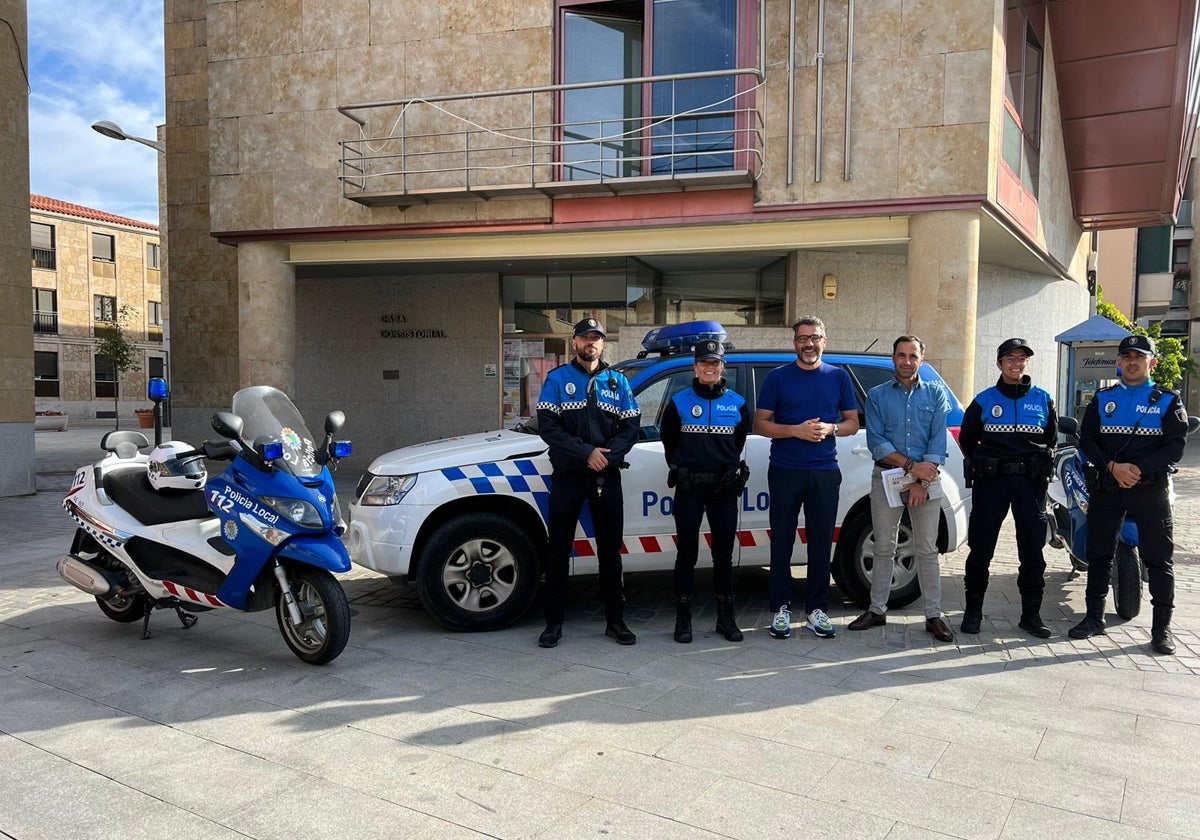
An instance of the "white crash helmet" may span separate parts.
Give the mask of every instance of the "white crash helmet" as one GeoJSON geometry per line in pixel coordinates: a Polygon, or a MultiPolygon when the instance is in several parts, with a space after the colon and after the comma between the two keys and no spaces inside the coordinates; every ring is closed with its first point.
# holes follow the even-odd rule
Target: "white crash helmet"
{"type": "Polygon", "coordinates": [[[154,448],[150,454],[147,468],[149,481],[156,491],[173,490],[195,490],[204,488],[207,478],[207,471],[204,461],[204,455],[188,444],[180,441],[167,441],[154,448]]]}

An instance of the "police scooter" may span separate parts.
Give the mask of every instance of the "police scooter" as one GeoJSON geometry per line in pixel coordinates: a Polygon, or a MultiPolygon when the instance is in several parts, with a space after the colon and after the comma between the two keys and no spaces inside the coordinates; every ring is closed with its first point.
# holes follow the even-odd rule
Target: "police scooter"
{"type": "MultiPolygon", "coordinates": [[[[1066,438],[1067,444],[1056,449],[1053,476],[1047,491],[1047,519],[1048,541],[1052,548],[1065,549],[1072,565],[1072,579],[1087,568],[1086,538],[1089,495],[1085,478],[1086,458],[1078,448],[1078,421],[1071,417],[1059,418],[1059,430],[1066,438]]],[[[1140,612],[1145,571],[1138,552],[1139,541],[1137,525],[1132,516],[1127,516],[1118,535],[1117,547],[1112,568],[1112,585],[1115,609],[1118,615],[1127,620],[1136,617],[1140,612]]],[[[1168,469],[1168,488],[1169,500],[1173,507],[1176,497],[1172,477],[1175,467],[1168,469]]],[[[1200,418],[1190,417],[1188,421],[1188,435],[1194,433],[1200,426],[1200,418]]]]}
{"type": "MultiPolygon", "coordinates": [[[[333,441],[333,435],[344,423],[344,413],[334,410],[326,419],[324,440],[316,444],[297,408],[276,388],[256,386],[235,393],[231,412],[217,412],[212,419],[213,429],[230,440],[203,444],[203,453],[180,441],[161,443],[147,456],[139,451],[150,447],[145,435],[136,431],[112,431],[100,441],[105,457],[78,470],[62,506],[78,525],[70,552],[57,561],[57,572],[69,583],[94,596],[102,613],[120,623],[142,622],[143,638],[150,638],[149,618],[154,610],[173,609],[185,629],[194,625],[198,612],[218,609],[256,611],[274,608],[283,639],[298,658],[312,664],[327,664],[341,653],[349,638],[350,614],[346,596],[331,572],[347,572],[352,565],[339,535],[345,530],[328,465],[351,453],[349,441],[333,441]],[[203,458],[231,462],[224,472],[208,480],[203,458]]],[[[157,421],[166,392],[161,380],[151,380],[157,421]]]]}

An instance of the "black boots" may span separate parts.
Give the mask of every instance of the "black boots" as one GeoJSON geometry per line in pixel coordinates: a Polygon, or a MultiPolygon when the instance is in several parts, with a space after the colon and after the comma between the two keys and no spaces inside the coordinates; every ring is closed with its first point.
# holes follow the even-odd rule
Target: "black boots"
{"type": "Polygon", "coordinates": [[[969,634],[976,634],[980,632],[983,614],[982,609],[984,598],[984,592],[967,590],[965,594],[965,607],[960,628],[961,632],[969,634]]]}
{"type": "Polygon", "coordinates": [[[676,620],[673,638],[678,643],[689,643],[693,642],[692,619],[690,606],[691,596],[676,596],[676,620]]]}
{"type": "Polygon", "coordinates": [[[1172,655],[1177,651],[1169,625],[1173,612],[1173,607],[1153,606],[1153,620],[1151,634],[1151,647],[1154,652],[1163,655],[1172,655]]]}
{"type": "Polygon", "coordinates": [[[1048,638],[1052,635],[1052,631],[1042,620],[1040,616],[1040,609],[1043,595],[1039,594],[1022,594],[1022,612],[1018,626],[1036,638],[1048,638]]]}
{"type": "Polygon", "coordinates": [[[1068,636],[1073,639],[1085,639],[1093,636],[1105,634],[1104,612],[1106,597],[1087,596],[1085,600],[1087,610],[1085,618],[1068,631],[1068,636]]]}
{"type": "Polygon", "coordinates": [[[740,642],[744,639],[743,632],[737,627],[733,602],[731,595],[723,596],[719,594],[716,598],[717,606],[717,618],[715,631],[723,636],[727,641],[740,642]]]}

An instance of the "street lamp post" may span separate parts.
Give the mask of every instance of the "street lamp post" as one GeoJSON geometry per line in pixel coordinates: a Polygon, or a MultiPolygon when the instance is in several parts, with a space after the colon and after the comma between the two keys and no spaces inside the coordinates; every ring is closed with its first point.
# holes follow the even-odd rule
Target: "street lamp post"
{"type": "Polygon", "coordinates": [[[162,142],[128,134],[112,121],[102,120],[92,124],[92,129],[109,138],[119,140],[131,140],[154,149],[161,153],[165,153],[165,146],[162,142]]]}

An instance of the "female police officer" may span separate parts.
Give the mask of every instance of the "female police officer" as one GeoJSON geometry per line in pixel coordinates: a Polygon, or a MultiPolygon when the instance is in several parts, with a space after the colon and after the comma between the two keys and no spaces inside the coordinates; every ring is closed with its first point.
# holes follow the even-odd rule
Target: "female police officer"
{"type": "Polygon", "coordinates": [[[710,530],[717,612],[716,631],[730,641],[742,641],[743,635],[736,622],[732,598],[732,553],[737,521],[737,500],[748,474],[739,459],[753,420],[745,400],[740,395],[727,389],[724,377],[724,347],[719,341],[707,340],[695,346],[693,386],[676,394],[664,411],[660,430],[666,460],[670,469],[668,483],[676,487],[673,510],[677,534],[677,555],[673,579],[677,613],[674,641],[684,643],[692,642],[691,601],[702,517],[707,513],[710,530]]]}

